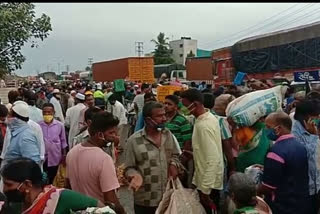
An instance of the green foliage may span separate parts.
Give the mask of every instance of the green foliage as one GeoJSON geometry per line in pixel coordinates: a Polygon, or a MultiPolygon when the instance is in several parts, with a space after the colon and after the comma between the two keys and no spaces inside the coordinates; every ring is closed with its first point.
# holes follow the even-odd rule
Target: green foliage
{"type": "Polygon", "coordinates": [[[171,64],[175,62],[174,59],[171,58],[172,50],[169,49],[169,44],[167,41],[170,39],[166,37],[165,38],[165,34],[160,32],[160,33],[157,38],[157,40],[152,39],[151,41],[156,44],[155,45],[154,58],[154,63],[155,65],[162,64],[171,64]]]}
{"type": "Polygon", "coordinates": [[[0,75],[5,75],[3,74],[10,73],[17,69],[21,69],[21,65],[26,59],[21,52],[21,48],[23,47],[26,42],[30,42],[32,47],[38,47],[36,39],[43,41],[49,35],[49,31],[52,31],[50,20],[50,17],[44,14],[37,18],[34,10],[35,6],[31,3],[7,3],[1,2],[0,5],[0,69],[0,75]]]}
{"type": "Polygon", "coordinates": [[[85,69],[85,71],[91,71],[91,67],[87,66],[85,69]]]}

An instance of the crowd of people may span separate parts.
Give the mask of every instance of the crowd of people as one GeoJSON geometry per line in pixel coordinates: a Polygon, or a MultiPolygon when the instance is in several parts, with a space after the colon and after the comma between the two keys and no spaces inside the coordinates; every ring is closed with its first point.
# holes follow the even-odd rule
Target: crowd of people
{"type": "Polygon", "coordinates": [[[41,84],[24,84],[17,90],[13,90],[8,93],[9,104],[0,105],[1,190],[0,199],[1,213],[43,214],[48,213],[63,214],[88,208],[109,206],[118,214],[129,213],[120,202],[118,190],[123,183],[119,180],[122,175],[133,192],[134,213],[139,214],[152,214],[156,212],[170,179],[180,179],[184,187],[197,190],[201,204],[206,213],[247,214],[271,213],[278,214],[318,214],[319,209],[320,171],[320,148],[319,144],[320,112],[320,91],[314,90],[310,92],[299,91],[295,93],[292,87],[288,89],[284,99],[282,111],[273,112],[261,118],[251,126],[240,126],[226,115],[228,105],[242,95],[250,91],[269,88],[268,84],[254,84],[249,88],[233,86],[215,88],[202,82],[198,87],[194,82],[189,88],[166,96],[163,102],[156,101],[156,85],[125,82],[125,92],[116,92],[112,83],[98,83],[92,86],[87,83],[76,82],[68,84],[51,83],[41,84]],[[65,167],[66,173],[63,186],[54,185],[60,167],[65,167]],[[118,170],[119,155],[123,155],[124,173],[119,176],[118,170]],[[250,168],[260,172],[258,179],[248,172],[250,168]]]}

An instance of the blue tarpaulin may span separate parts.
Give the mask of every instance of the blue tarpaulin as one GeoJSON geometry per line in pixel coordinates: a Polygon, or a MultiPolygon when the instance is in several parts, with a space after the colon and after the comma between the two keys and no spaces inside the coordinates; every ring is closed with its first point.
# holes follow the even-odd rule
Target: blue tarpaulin
{"type": "Polygon", "coordinates": [[[237,72],[237,74],[235,78],[233,83],[235,84],[233,85],[241,85],[241,84],[243,81],[246,74],[246,73],[241,72],[237,72]]]}

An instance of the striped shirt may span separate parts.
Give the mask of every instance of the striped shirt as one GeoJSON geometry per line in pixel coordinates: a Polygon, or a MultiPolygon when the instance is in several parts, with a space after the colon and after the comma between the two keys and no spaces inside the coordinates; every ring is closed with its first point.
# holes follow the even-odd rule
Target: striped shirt
{"type": "Polygon", "coordinates": [[[218,115],[212,110],[209,111],[218,119],[220,128],[221,130],[221,139],[224,140],[232,138],[232,134],[230,128],[229,129],[229,124],[226,117],[223,117],[218,115]]]}
{"type": "Polygon", "coordinates": [[[193,133],[192,127],[188,120],[182,115],[178,113],[171,119],[173,120],[169,121],[165,124],[166,128],[170,130],[172,133],[177,139],[181,148],[183,148],[185,142],[187,141],[191,141],[192,137],[192,131],[193,133]]]}

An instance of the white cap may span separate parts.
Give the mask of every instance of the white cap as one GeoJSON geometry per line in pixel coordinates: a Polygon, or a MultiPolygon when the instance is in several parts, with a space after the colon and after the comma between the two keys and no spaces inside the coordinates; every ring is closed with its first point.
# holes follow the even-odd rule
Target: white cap
{"type": "Polygon", "coordinates": [[[56,93],[60,93],[60,90],[58,89],[54,89],[52,93],[55,94],[56,93]]]}
{"type": "Polygon", "coordinates": [[[101,90],[102,88],[101,84],[99,82],[96,86],[98,90],[101,90]]]}
{"type": "Polygon", "coordinates": [[[23,101],[17,101],[13,103],[12,110],[17,114],[22,117],[28,118],[29,116],[29,107],[27,103],[23,101]]]}
{"type": "Polygon", "coordinates": [[[78,93],[74,90],[73,90],[69,93],[71,94],[78,93]]]}
{"type": "Polygon", "coordinates": [[[85,100],[85,95],[81,94],[82,93],[77,93],[75,97],[80,100],[85,100]]]}

